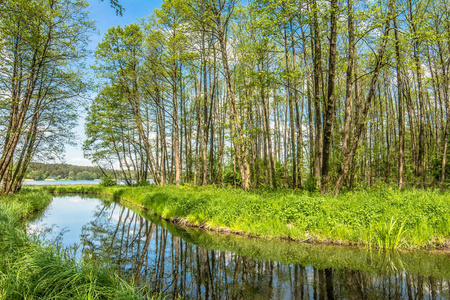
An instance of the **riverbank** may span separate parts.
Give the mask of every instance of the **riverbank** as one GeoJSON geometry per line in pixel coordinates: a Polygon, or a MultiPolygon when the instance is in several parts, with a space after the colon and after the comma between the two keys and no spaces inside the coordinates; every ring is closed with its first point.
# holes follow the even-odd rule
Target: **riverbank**
{"type": "Polygon", "coordinates": [[[450,250],[450,193],[437,190],[408,190],[402,191],[388,187],[378,187],[374,189],[343,193],[338,196],[329,196],[303,191],[259,191],[247,192],[240,190],[211,187],[172,186],[160,187],[156,186],[140,187],[64,186],[43,188],[53,193],[80,193],[104,195],[124,200],[144,209],[148,210],[164,219],[186,226],[200,227],[212,231],[272,239],[286,239],[304,242],[362,246],[372,248],[438,249],[443,250],[450,250]]]}
{"type": "Polygon", "coordinates": [[[29,237],[25,232],[25,226],[23,220],[38,211],[43,209],[51,202],[52,196],[48,191],[35,189],[25,189],[16,195],[0,197],[0,252],[2,256],[0,260],[0,299],[73,299],[136,299],[140,298],[132,285],[119,278],[112,269],[108,269],[103,266],[96,266],[94,262],[85,261],[79,262],[74,261],[69,254],[60,249],[55,244],[44,244],[36,238],[29,237]]]}

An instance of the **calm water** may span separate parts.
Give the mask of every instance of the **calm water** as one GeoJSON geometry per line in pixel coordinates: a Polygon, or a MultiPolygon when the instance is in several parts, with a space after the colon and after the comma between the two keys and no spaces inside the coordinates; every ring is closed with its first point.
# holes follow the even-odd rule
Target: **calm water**
{"type": "Polygon", "coordinates": [[[45,212],[30,223],[29,230],[35,232],[45,232],[46,239],[57,238],[65,247],[76,245],[77,257],[86,256],[112,266],[125,277],[133,277],[138,285],[147,287],[150,293],[160,292],[169,299],[179,296],[188,299],[449,299],[450,271],[450,254],[410,253],[369,251],[345,247],[317,246],[275,241],[266,241],[207,233],[199,230],[182,228],[161,221],[152,216],[126,207],[116,202],[74,195],[54,198],[52,203],[45,212]]]}

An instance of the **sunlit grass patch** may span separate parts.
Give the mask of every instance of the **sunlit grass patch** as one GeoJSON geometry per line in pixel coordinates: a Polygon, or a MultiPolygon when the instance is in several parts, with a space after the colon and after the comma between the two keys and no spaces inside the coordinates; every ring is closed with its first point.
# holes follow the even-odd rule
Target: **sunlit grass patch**
{"type": "MultiPolygon", "coordinates": [[[[421,248],[441,246],[450,240],[450,222],[448,217],[450,213],[450,193],[437,190],[410,190],[400,191],[394,187],[382,186],[370,189],[347,192],[337,196],[323,195],[306,191],[276,190],[259,190],[248,192],[242,190],[219,188],[211,186],[197,187],[186,185],[179,187],[174,186],[122,187],[89,187],[89,192],[111,195],[143,206],[160,216],[167,219],[181,220],[185,223],[217,230],[232,231],[270,238],[283,238],[299,240],[308,239],[361,245],[380,248],[421,248]]],[[[84,187],[70,187],[72,192],[85,191],[84,187]]]]}

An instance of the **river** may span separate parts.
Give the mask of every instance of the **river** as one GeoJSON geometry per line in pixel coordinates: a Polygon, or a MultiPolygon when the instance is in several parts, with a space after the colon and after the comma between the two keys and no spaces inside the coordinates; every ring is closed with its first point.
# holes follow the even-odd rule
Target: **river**
{"type": "Polygon", "coordinates": [[[350,247],[302,244],[284,241],[272,241],[211,233],[196,229],[180,227],[163,221],[149,214],[107,199],[92,197],[72,195],[55,197],[47,209],[35,217],[28,225],[30,234],[40,234],[43,239],[56,242],[63,247],[70,249],[75,257],[94,260],[99,263],[113,267],[125,278],[133,278],[144,293],[160,293],[168,299],[179,297],[186,299],[449,299],[450,271],[450,255],[446,253],[429,253],[421,251],[408,252],[367,250],[350,247]]]}

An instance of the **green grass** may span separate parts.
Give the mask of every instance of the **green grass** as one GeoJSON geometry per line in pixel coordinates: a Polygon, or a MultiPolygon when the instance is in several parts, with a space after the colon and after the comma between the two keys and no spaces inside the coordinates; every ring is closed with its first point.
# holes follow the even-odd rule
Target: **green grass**
{"type": "Polygon", "coordinates": [[[52,244],[43,244],[38,239],[27,236],[25,232],[23,219],[29,216],[34,212],[44,208],[51,200],[52,196],[49,192],[44,190],[30,189],[13,196],[0,196],[0,299],[136,299],[141,298],[133,286],[120,278],[112,270],[88,261],[77,262],[65,251],[52,244]]]}
{"type": "Polygon", "coordinates": [[[281,238],[360,245],[379,248],[435,248],[448,246],[450,239],[450,193],[437,190],[410,190],[400,191],[393,187],[380,186],[372,189],[343,193],[338,197],[311,193],[304,191],[290,191],[286,190],[272,191],[263,190],[250,192],[212,187],[173,186],[159,187],[155,186],[141,187],[66,186],[46,188],[53,192],[91,193],[113,196],[147,208],[156,214],[166,219],[172,219],[214,230],[226,230],[245,233],[249,235],[270,238],[281,238]]]}

